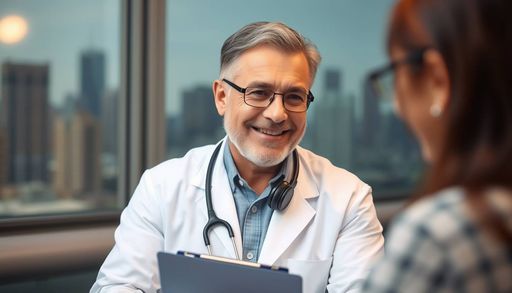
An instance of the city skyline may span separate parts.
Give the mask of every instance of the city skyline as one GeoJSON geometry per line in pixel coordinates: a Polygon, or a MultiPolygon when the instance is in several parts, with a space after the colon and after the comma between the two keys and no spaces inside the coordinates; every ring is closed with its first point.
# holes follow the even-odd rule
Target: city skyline
{"type": "MultiPolygon", "coordinates": [[[[409,138],[402,138],[408,130],[391,114],[389,106],[383,107],[374,100],[364,86],[364,78],[368,70],[386,61],[383,38],[386,24],[386,15],[393,0],[375,0],[370,4],[355,0],[332,1],[326,0],[296,5],[294,1],[246,3],[223,0],[219,3],[200,3],[179,0],[167,3],[166,45],[165,108],[167,119],[166,147],[170,157],[178,156],[191,147],[214,142],[223,136],[222,120],[217,114],[213,105],[211,82],[218,77],[219,53],[223,41],[231,34],[247,23],[259,20],[282,21],[296,29],[317,45],[323,57],[312,91],[316,98],[310,109],[307,132],[303,145],[328,158],[336,164],[359,174],[380,186],[394,186],[412,176],[419,164],[417,152],[409,138]],[[226,16],[226,6],[240,13],[219,19],[214,16],[220,13],[226,16]],[[202,107],[198,107],[202,100],[208,100],[202,107]],[[273,9],[269,10],[265,3],[271,4],[273,9]]],[[[63,199],[84,193],[91,195],[115,191],[117,186],[117,129],[125,126],[117,124],[120,87],[120,63],[121,35],[120,22],[121,0],[92,0],[87,2],[55,0],[45,7],[35,0],[0,2],[0,18],[13,14],[23,16],[28,22],[28,33],[25,39],[14,45],[0,44],[0,63],[11,63],[50,67],[47,79],[48,134],[53,141],[46,164],[54,180],[52,184],[63,199]],[[50,7],[54,4],[70,12],[63,15],[57,14],[50,7]],[[79,147],[70,142],[83,142],[79,147]]],[[[8,134],[0,130],[0,158],[6,158],[8,134]]],[[[6,182],[7,170],[0,167],[0,187],[6,182]]],[[[7,99],[2,93],[0,100],[7,99]]],[[[102,200],[98,195],[94,200],[102,200]]]]}
{"type": "MultiPolygon", "coordinates": [[[[246,24],[256,21],[281,21],[289,25],[316,44],[322,56],[319,72],[329,68],[341,68],[345,73],[344,84],[347,92],[359,97],[364,77],[369,69],[386,62],[385,33],[387,22],[387,14],[391,7],[393,0],[376,0],[372,1],[346,0],[339,1],[325,0],[311,2],[281,1],[271,1],[245,2],[224,0],[219,2],[172,1],[167,5],[166,62],[166,114],[173,114],[182,110],[180,94],[184,89],[193,87],[195,83],[210,84],[219,76],[219,66],[220,49],[225,39],[246,24]],[[238,13],[230,14],[225,11],[225,6],[238,13]]],[[[323,86],[323,76],[318,75],[311,92],[317,93],[323,86]]],[[[360,101],[356,101],[356,116],[361,114],[360,101]]]]}
{"type": "Polygon", "coordinates": [[[16,44],[5,44],[0,41],[0,62],[10,61],[19,63],[42,64],[50,64],[55,78],[50,80],[49,91],[49,101],[52,106],[59,107],[64,104],[67,96],[72,93],[76,93],[80,87],[80,61],[78,57],[83,51],[96,50],[104,51],[106,66],[111,69],[106,72],[105,84],[107,89],[113,90],[119,86],[120,66],[120,1],[115,0],[91,0],[86,2],[77,0],[47,0],[44,5],[38,0],[26,0],[22,1],[0,1],[0,19],[9,15],[17,15],[24,18],[28,24],[28,32],[25,38],[16,44]],[[54,6],[67,13],[56,13],[54,6]]]}
{"type": "MultiPolygon", "coordinates": [[[[318,73],[326,77],[323,86],[316,95],[322,100],[309,114],[313,119],[302,144],[327,158],[337,165],[357,173],[377,191],[386,194],[394,194],[396,190],[410,188],[419,174],[420,157],[414,147],[404,135],[401,124],[390,112],[384,112],[374,97],[358,97],[369,103],[365,108],[379,109],[376,122],[380,127],[381,135],[376,135],[374,146],[365,146],[361,144],[365,127],[360,124],[365,120],[358,120],[354,115],[354,96],[346,92],[343,86],[343,71],[334,67],[318,73]],[[413,173],[402,172],[404,167],[413,173]],[[340,120],[338,116],[345,116],[344,121],[340,120]],[[334,130],[329,134],[325,129],[334,130]],[[320,144],[311,143],[320,141],[320,144]]],[[[50,132],[55,139],[51,155],[54,166],[51,186],[54,190],[55,196],[61,199],[80,198],[87,195],[85,203],[94,200],[106,200],[103,185],[104,163],[100,157],[108,152],[102,142],[102,131],[105,127],[102,122],[105,117],[97,117],[91,109],[82,100],[88,97],[82,93],[75,93],[68,97],[69,104],[52,110],[52,124],[50,132]]],[[[171,157],[183,155],[183,151],[195,146],[212,143],[223,136],[222,120],[215,111],[211,90],[208,85],[198,83],[193,87],[183,91],[181,97],[186,106],[184,110],[185,115],[180,115],[173,121],[176,132],[168,146],[169,150],[180,144],[171,157]]],[[[116,95],[104,90],[101,100],[103,104],[115,103],[116,95]]],[[[34,195],[41,194],[41,187],[34,187],[34,195]]],[[[52,77],[48,74],[37,79],[45,81],[52,77]]],[[[2,181],[2,170],[0,170],[0,189],[6,183],[2,181]]],[[[5,139],[0,132],[0,150],[5,139]]],[[[102,76],[99,74],[83,74],[89,76],[102,76]]],[[[23,63],[24,67],[38,66],[23,63]]],[[[114,115],[110,111],[105,115],[109,117],[114,115]]],[[[83,86],[80,92],[88,92],[83,86]]],[[[83,62],[91,61],[82,57],[83,62]]],[[[95,70],[105,70],[101,66],[95,70]]],[[[45,195],[46,200],[53,198],[45,195]]],[[[26,193],[28,186],[22,189],[26,193]]],[[[5,77],[6,83],[11,80],[5,77]]],[[[10,88],[3,85],[4,90],[10,88]]]]}
{"type": "Polygon", "coordinates": [[[80,61],[80,87],[67,95],[64,103],[56,107],[48,104],[48,85],[53,76],[50,64],[41,65],[24,62],[20,63],[6,62],[1,63],[2,82],[0,134],[0,157],[7,162],[0,169],[0,200],[12,199],[31,198],[30,202],[23,205],[0,206],[0,210],[11,207],[10,212],[23,213],[34,208],[32,202],[39,203],[61,199],[76,200],[70,204],[69,200],[62,203],[62,208],[82,209],[101,208],[102,204],[93,204],[103,202],[107,205],[117,202],[115,198],[117,187],[117,128],[118,90],[112,91],[105,89],[105,75],[104,52],[96,50],[83,50],[78,57],[80,61]]]}
{"type": "MultiPolygon", "coordinates": [[[[344,86],[342,69],[329,68],[317,74],[325,77],[322,86],[315,95],[315,100],[308,111],[308,126],[304,138],[299,144],[330,160],[333,164],[357,174],[374,189],[376,197],[397,196],[411,190],[421,175],[423,164],[418,146],[406,127],[389,109],[389,105],[381,106],[388,101],[379,101],[365,85],[361,85],[363,96],[356,96],[348,92],[344,86]],[[363,119],[354,115],[354,99],[361,99],[364,103],[363,107],[366,115],[373,115],[363,119]]],[[[221,119],[215,111],[211,90],[207,84],[198,83],[183,91],[180,97],[184,106],[182,112],[167,117],[167,134],[173,137],[168,139],[168,159],[182,156],[191,148],[215,143],[225,135],[221,119]],[[203,112],[210,111],[210,115],[203,112]]]]}
{"type": "MultiPolygon", "coordinates": [[[[181,109],[179,94],[197,82],[210,83],[218,77],[218,56],[222,43],[230,34],[249,22],[261,20],[282,21],[297,29],[317,45],[323,57],[320,69],[332,67],[342,68],[346,73],[346,87],[351,94],[358,95],[361,89],[360,84],[368,68],[385,61],[384,38],[387,11],[391,8],[392,0],[376,0],[370,4],[356,0],[330,1],[326,0],[296,5],[291,1],[269,2],[274,9],[270,10],[262,3],[233,3],[223,0],[224,4],[244,13],[224,20],[214,17],[217,13],[224,13],[222,6],[206,2],[172,1],[167,4],[167,23],[166,42],[167,46],[166,71],[166,114],[178,113],[181,109]],[[327,33],[325,27],[336,27],[336,31],[327,33]]],[[[62,105],[67,95],[79,88],[79,61],[74,56],[84,49],[103,50],[109,70],[106,74],[106,89],[113,90],[118,86],[120,77],[120,19],[121,1],[92,0],[87,2],[60,0],[50,0],[54,4],[69,12],[64,15],[55,16],[50,5],[44,5],[37,9],[33,9],[39,2],[32,0],[20,1],[5,1],[0,4],[0,18],[10,14],[21,15],[28,20],[29,30],[26,39],[15,45],[0,44],[0,60],[26,61],[32,63],[51,63],[54,72],[59,78],[50,81],[50,103],[54,106],[62,105]]],[[[312,90],[317,91],[323,82],[319,76],[312,90]]],[[[356,101],[356,116],[361,114],[361,101],[356,101]]]]}

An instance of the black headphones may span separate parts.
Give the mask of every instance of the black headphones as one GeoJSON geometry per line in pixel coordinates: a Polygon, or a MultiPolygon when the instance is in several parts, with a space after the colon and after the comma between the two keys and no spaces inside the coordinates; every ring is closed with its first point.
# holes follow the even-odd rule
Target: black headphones
{"type": "MultiPolygon", "coordinates": [[[[292,177],[290,182],[286,181],[284,175],[281,176],[278,181],[274,183],[269,195],[267,203],[274,210],[282,211],[288,206],[293,196],[295,186],[297,185],[297,181],[299,170],[299,162],[298,157],[297,150],[293,150],[293,162],[292,177]]],[[[222,144],[220,142],[214,151],[210,160],[209,165],[207,172],[206,179],[206,197],[207,203],[211,202],[211,179],[215,162],[222,144]]]]}
{"type": "Polygon", "coordinates": [[[285,209],[289,204],[293,196],[294,190],[297,183],[298,174],[299,170],[299,162],[298,157],[297,150],[294,149],[293,154],[293,162],[292,177],[290,182],[286,181],[284,175],[276,182],[269,195],[267,202],[271,209],[281,211],[285,209]]]}

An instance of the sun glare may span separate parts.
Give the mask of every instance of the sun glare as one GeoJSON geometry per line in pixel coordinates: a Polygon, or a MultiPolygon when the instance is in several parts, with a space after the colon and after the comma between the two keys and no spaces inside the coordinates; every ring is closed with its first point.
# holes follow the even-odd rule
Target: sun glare
{"type": "Polygon", "coordinates": [[[27,22],[24,18],[17,15],[9,15],[0,19],[0,42],[7,44],[14,44],[20,42],[26,35],[28,31],[28,26],[27,22]]]}

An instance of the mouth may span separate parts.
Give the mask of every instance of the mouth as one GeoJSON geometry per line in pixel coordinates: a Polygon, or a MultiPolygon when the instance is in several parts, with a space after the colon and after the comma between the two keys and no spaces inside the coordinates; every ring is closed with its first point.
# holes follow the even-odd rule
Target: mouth
{"type": "Polygon", "coordinates": [[[290,130],[278,130],[268,129],[264,128],[252,127],[254,130],[260,133],[271,136],[279,136],[283,135],[289,131],[290,130]]]}

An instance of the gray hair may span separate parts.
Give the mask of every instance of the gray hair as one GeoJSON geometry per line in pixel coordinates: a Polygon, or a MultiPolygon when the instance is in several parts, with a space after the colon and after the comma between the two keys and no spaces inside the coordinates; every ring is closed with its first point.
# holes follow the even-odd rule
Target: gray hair
{"type": "Polygon", "coordinates": [[[309,67],[311,75],[311,80],[313,81],[319,64],[321,60],[320,54],[315,45],[296,31],[281,22],[255,22],[245,26],[241,29],[229,37],[224,43],[221,50],[220,67],[221,76],[228,67],[242,55],[247,50],[263,45],[268,45],[287,52],[302,52],[306,57],[309,67]]]}

